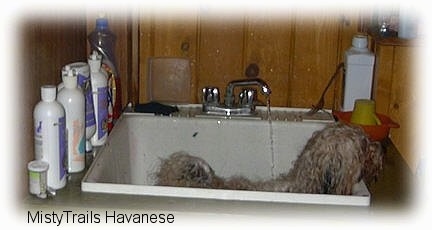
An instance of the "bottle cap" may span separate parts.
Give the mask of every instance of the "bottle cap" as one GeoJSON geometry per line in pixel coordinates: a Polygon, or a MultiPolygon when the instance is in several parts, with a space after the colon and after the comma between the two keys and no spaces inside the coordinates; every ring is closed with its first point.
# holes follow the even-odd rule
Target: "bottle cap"
{"type": "Polygon", "coordinates": [[[108,27],[108,20],[105,18],[97,18],[96,21],[96,27],[100,29],[103,29],[108,27]]]}
{"type": "Polygon", "coordinates": [[[352,45],[354,48],[363,49],[367,48],[368,43],[367,36],[363,35],[355,35],[352,40],[352,45]]]}
{"type": "Polygon", "coordinates": [[[94,51],[90,54],[89,59],[90,60],[101,60],[102,58],[102,57],[96,50],[92,50],[94,51]]]}
{"type": "Polygon", "coordinates": [[[49,163],[41,160],[33,160],[27,164],[28,170],[32,171],[33,172],[44,172],[48,170],[49,168],[49,163]]]}
{"type": "Polygon", "coordinates": [[[62,79],[65,87],[68,88],[76,88],[77,86],[77,77],[75,73],[76,72],[71,69],[67,72],[67,74],[62,76],[62,79]]]}
{"type": "Polygon", "coordinates": [[[71,63],[67,65],[71,67],[70,68],[75,70],[77,75],[81,75],[85,77],[89,77],[89,67],[88,63],[84,62],[73,62],[75,63],[71,63]]]}
{"type": "Polygon", "coordinates": [[[50,102],[54,101],[56,97],[57,90],[56,86],[52,85],[45,85],[41,87],[41,98],[43,101],[50,102]]]}
{"type": "Polygon", "coordinates": [[[65,65],[62,69],[61,74],[62,72],[62,76],[65,75],[67,75],[68,71],[72,68],[71,67],[70,65],[65,65]]]}
{"type": "Polygon", "coordinates": [[[95,49],[91,54],[88,59],[88,63],[90,67],[90,71],[93,72],[99,72],[101,64],[101,57],[95,49]]]}

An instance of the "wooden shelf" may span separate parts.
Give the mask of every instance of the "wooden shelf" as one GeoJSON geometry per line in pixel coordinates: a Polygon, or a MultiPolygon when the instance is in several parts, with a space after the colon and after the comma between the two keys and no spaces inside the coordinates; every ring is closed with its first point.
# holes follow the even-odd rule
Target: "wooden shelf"
{"type": "Polygon", "coordinates": [[[380,34],[375,30],[369,29],[367,33],[368,35],[372,37],[374,42],[377,44],[387,46],[421,46],[422,43],[423,45],[423,39],[419,38],[411,39],[403,39],[396,36],[398,35],[387,36],[383,36],[380,34]]]}

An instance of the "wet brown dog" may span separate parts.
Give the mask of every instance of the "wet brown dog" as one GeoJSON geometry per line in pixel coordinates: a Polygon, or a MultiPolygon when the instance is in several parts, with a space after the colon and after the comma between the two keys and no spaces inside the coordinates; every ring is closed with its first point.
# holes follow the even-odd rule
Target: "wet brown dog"
{"type": "Polygon", "coordinates": [[[352,194],[353,186],[362,179],[368,182],[375,179],[382,167],[383,156],[380,142],[371,142],[360,128],[340,123],[329,124],[324,130],[316,131],[308,141],[303,150],[294,163],[292,167],[286,174],[282,174],[277,178],[265,181],[252,181],[243,177],[224,178],[217,176],[208,163],[202,159],[183,152],[174,153],[167,159],[163,159],[159,170],[156,175],[157,179],[157,185],[225,189],[233,189],[262,191],[333,194],[346,195],[352,194]]]}

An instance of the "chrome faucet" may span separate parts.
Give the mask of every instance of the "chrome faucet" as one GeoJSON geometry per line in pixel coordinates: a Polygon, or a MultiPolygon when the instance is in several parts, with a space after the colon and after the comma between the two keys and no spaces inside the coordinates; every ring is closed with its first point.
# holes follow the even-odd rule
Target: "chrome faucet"
{"type": "Polygon", "coordinates": [[[270,87],[268,85],[265,81],[259,78],[252,78],[250,79],[244,79],[236,80],[229,82],[226,88],[225,100],[223,104],[219,102],[219,89],[215,87],[207,87],[203,88],[203,112],[207,114],[230,116],[236,115],[241,116],[250,116],[255,114],[255,110],[256,90],[248,88],[244,89],[240,94],[238,103],[235,103],[234,94],[234,88],[238,86],[258,86],[261,92],[268,97],[271,93],[270,87]]]}
{"type": "Polygon", "coordinates": [[[251,79],[246,79],[234,80],[228,83],[227,87],[226,88],[225,100],[225,104],[228,108],[229,107],[233,106],[234,100],[234,94],[233,96],[234,87],[239,86],[251,86],[256,85],[260,87],[261,91],[264,95],[268,96],[272,93],[267,83],[263,80],[259,78],[253,78],[251,79]]]}

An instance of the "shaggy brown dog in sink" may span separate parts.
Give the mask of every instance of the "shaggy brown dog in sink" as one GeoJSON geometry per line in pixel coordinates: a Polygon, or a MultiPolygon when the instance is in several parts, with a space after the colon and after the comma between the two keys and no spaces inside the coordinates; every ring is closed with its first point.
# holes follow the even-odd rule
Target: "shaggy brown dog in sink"
{"type": "Polygon", "coordinates": [[[382,160],[383,156],[380,142],[370,142],[368,138],[360,128],[340,123],[335,123],[329,125],[322,130],[315,132],[309,140],[289,171],[273,179],[262,181],[252,181],[243,177],[238,177],[223,178],[216,175],[214,171],[206,161],[202,159],[183,152],[174,153],[167,159],[162,160],[160,168],[157,174],[157,185],[205,188],[250,190],[261,191],[286,192],[321,194],[329,194],[348,195],[352,194],[353,186],[363,179],[367,182],[375,179],[382,167],[382,160]]]}

